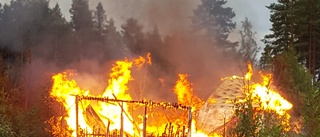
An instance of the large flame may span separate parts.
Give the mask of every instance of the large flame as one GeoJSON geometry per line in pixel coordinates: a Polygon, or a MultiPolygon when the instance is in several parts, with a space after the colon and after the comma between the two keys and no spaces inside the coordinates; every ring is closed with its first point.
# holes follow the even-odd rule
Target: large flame
{"type": "Polygon", "coordinates": [[[198,97],[193,94],[193,90],[192,85],[188,80],[187,77],[189,76],[186,74],[178,74],[178,78],[179,77],[174,88],[174,92],[176,93],[178,99],[178,103],[184,104],[190,106],[194,106],[196,104],[200,103],[201,101],[198,97]]]}
{"type": "MultiPolygon", "coordinates": [[[[199,109],[203,103],[202,102],[198,97],[193,94],[193,92],[192,83],[188,81],[188,75],[186,74],[178,74],[178,78],[179,77],[174,88],[174,92],[176,93],[177,97],[179,103],[189,105],[187,106],[192,106],[192,112],[199,109]]],[[[196,121],[194,117],[192,119],[191,132],[192,136],[199,137],[207,137],[209,136],[199,130],[196,129],[196,121]]],[[[215,132],[214,137],[219,137],[221,136],[216,133],[215,132]]]]}
{"type": "MultiPolygon", "coordinates": [[[[64,119],[65,119],[68,125],[71,130],[76,131],[76,119],[75,114],[76,116],[75,99],[75,95],[86,95],[90,92],[80,89],[74,79],[68,80],[68,76],[69,77],[75,74],[71,71],[65,71],[65,72],[57,74],[52,77],[53,79],[53,84],[52,89],[50,93],[51,96],[55,97],[58,102],[62,103],[65,108],[66,109],[68,114],[67,115],[64,119]]],[[[90,127],[86,124],[84,116],[82,115],[79,115],[79,124],[80,128],[85,128],[89,131],[92,131],[90,127]]],[[[80,107],[79,112],[79,114],[83,114],[84,110],[83,107],[80,107]]],[[[71,134],[76,137],[76,135],[75,131],[71,134]]]]}
{"type": "MultiPolygon", "coordinates": [[[[80,129],[84,129],[88,132],[93,132],[92,125],[88,125],[87,117],[85,116],[87,112],[86,111],[89,105],[94,108],[101,121],[106,125],[110,125],[110,131],[116,130],[120,130],[121,112],[124,112],[123,119],[124,130],[127,134],[134,135],[135,133],[131,115],[128,112],[128,107],[127,103],[112,103],[100,102],[97,104],[91,103],[88,101],[80,101],[78,109],[78,120],[80,129]]],[[[66,120],[69,127],[72,132],[72,136],[76,136],[76,119],[75,96],[92,96],[89,90],[83,90],[79,87],[74,79],[69,78],[74,75],[72,71],[66,71],[61,73],[57,74],[52,77],[53,81],[53,85],[50,94],[53,97],[64,106],[67,112],[67,115],[64,119],[66,120]]],[[[139,69],[147,61],[141,56],[133,61],[129,61],[126,59],[122,61],[117,61],[113,67],[108,82],[108,86],[104,92],[101,96],[112,99],[132,100],[131,95],[125,92],[128,90],[127,84],[132,78],[130,70],[134,62],[139,69]]],[[[149,64],[151,61],[149,58],[149,64]]]]}
{"type": "MultiPolygon", "coordinates": [[[[129,60],[126,60],[122,61],[117,61],[113,68],[112,67],[112,72],[109,77],[108,84],[109,84],[102,96],[105,97],[113,99],[132,100],[131,95],[125,92],[128,90],[127,84],[132,78],[130,69],[132,66],[132,62],[128,61],[129,60]]],[[[110,127],[110,130],[120,129],[121,127],[121,111],[128,113],[128,104],[126,103],[111,103],[99,102],[99,106],[94,107],[98,112],[99,113],[106,117],[103,117],[102,120],[106,126],[110,121],[115,123],[110,127]]],[[[124,130],[131,135],[135,134],[134,133],[134,129],[133,124],[130,119],[132,119],[133,118],[129,115],[125,115],[123,118],[124,123],[124,130]]],[[[140,65],[137,67],[141,67],[141,60],[144,61],[141,56],[139,58],[135,60],[135,62],[140,65]]]]}
{"type": "MultiPolygon", "coordinates": [[[[282,124],[287,132],[290,128],[289,123],[290,116],[288,111],[294,106],[277,92],[273,89],[270,88],[270,85],[272,85],[272,75],[270,74],[264,74],[260,71],[260,75],[262,78],[262,82],[261,83],[257,83],[251,84],[250,82],[247,86],[249,90],[249,92],[245,92],[246,95],[250,94],[253,100],[254,105],[255,104],[260,104],[254,106],[258,107],[258,110],[271,111],[275,112],[280,116],[284,116],[284,121],[283,119],[282,124]]],[[[245,80],[251,80],[251,77],[253,73],[253,70],[251,64],[248,64],[248,71],[246,75],[245,76],[245,80]]]]}
{"type": "MultiPolygon", "coordinates": [[[[125,102],[96,102],[80,99],[78,103],[78,125],[82,132],[94,132],[95,128],[99,128],[105,130],[108,125],[109,132],[119,131],[122,124],[125,134],[132,136],[141,136],[142,122],[137,121],[133,121],[133,116],[129,111],[129,105],[125,102]],[[94,127],[93,125],[99,125],[99,127],[94,127]]],[[[196,129],[196,122],[194,115],[203,103],[198,97],[193,94],[193,90],[191,82],[188,81],[188,74],[179,74],[178,79],[174,88],[174,92],[177,96],[178,103],[181,104],[192,107],[192,122],[191,129],[178,126],[190,124],[187,118],[189,114],[186,112],[174,111],[172,115],[175,119],[168,122],[167,114],[161,115],[158,114],[164,111],[159,110],[159,113],[152,113],[147,115],[153,118],[159,123],[155,126],[151,125],[147,126],[147,131],[160,135],[159,134],[169,128],[172,128],[172,130],[181,131],[180,133],[186,133],[185,131],[190,130],[191,135],[197,137],[209,137],[207,136],[221,137],[221,135],[215,133],[208,135],[196,129]]],[[[57,74],[52,77],[53,81],[52,89],[50,95],[63,105],[68,114],[60,118],[65,120],[69,128],[72,132],[72,136],[76,136],[76,106],[75,108],[76,97],[87,96],[92,96],[89,90],[84,90],[79,87],[74,79],[71,77],[76,74],[72,71],[69,70],[64,72],[57,74]]],[[[108,81],[108,85],[104,92],[100,95],[97,96],[100,97],[117,100],[132,100],[131,95],[126,91],[130,88],[127,85],[133,78],[131,74],[131,70],[134,64],[139,70],[146,63],[152,65],[150,53],[147,53],[147,59],[139,56],[137,59],[131,60],[126,59],[121,61],[116,61],[111,70],[108,81]]],[[[271,90],[269,87],[272,83],[270,74],[266,75],[261,75],[263,82],[253,84],[249,82],[244,88],[248,88],[250,92],[245,92],[245,95],[253,95],[255,103],[259,103],[260,110],[272,110],[281,116],[285,116],[286,118],[283,124],[288,125],[290,116],[287,111],[292,108],[292,104],[284,99],[281,95],[274,90],[271,90]]],[[[249,81],[253,74],[253,70],[251,64],[248,64],[248,72],[243,79],[249,81]]],[[[231,78],[242,78],[238,76],[234,76],[231,78]]],[[[160,103],[160,106],[164,104],[166,103],[160,103]]]]}
{"type": "MultiPolygon", "coordinates": [[[[248,83],[248,85],[246,85],[244,93],[247,95],[250,94],[256,103],[262,104],[261,105],[261,109],[266,110],[272,110],[276,112],[276,113],[280,115],[284,115],[289,110],[292,108],[292,104],[282,97],[279,93],[269,87],[272,83],[272,75],[270,74],[264,74],[260,71],[260,75],[263,79],[261,83],[248,83]],[[249,92],[246,92],[247,89],[249,89],[249,92]]],[[[246,75],[245,76],[245,80],[250,81],[253,73],[253,70],[251,64],[248,64],[248,71],[246,75]]]]}

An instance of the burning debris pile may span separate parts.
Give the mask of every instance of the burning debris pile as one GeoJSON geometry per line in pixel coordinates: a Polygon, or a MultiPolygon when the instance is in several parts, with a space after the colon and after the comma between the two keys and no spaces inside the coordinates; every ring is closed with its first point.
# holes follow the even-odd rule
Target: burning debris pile
{"type": "MultiPolygon", "coordinates": [[[[268,89],[267,86],[269,80],[267,76],[261,84],[246,82],[250,80],[252,73],[251,67],[249,72],[244,78],[235,76],[225,79],[221,85],[209,98],[206,103],[193,94],[192,84],[188,82],[186,74],[178,74],[179,78],[176,83],[174,90],[177,96],[178,103],[157,102],[144,100],[135,102],[127,91],[129,87],[126,85],[133,79],[131,75],[131,70],[135,65],[138,69],[147,64],[151,65],[151,59],[148,53],[147,59],[140,57],[130,61],[127,59],[121,61],[117,61],[113,67],[108,82],[108,86],[102,94],[95,96],[91,94],[89,90],[84,90],[80,88],[75,80],[70,78],[74,75],[73,71],[66,71],[53,76],[53,84],[50,95],[63,105],[68,114],[61,116],[60,120],[65,121],[71,136],[97,135],[112,136],[118,135],[123,136],[179,136],[183,137],[189,135],[198,137],[217,136],[221,135],[220,128],[233,119],[233,104],[232,100],[243,101],[244,96],[250,94],[258,97],[257,103],[263,104],[261,110],[269,109],[273,109],[280,115],[285,115],[289,121],[290,116],[287,111],[293,106],[276,92],[268,89]],[[251,89],[245,93],[244,89],[251,89]]],[[[288,125],[288,120],[283,123],[288,125]]]]}

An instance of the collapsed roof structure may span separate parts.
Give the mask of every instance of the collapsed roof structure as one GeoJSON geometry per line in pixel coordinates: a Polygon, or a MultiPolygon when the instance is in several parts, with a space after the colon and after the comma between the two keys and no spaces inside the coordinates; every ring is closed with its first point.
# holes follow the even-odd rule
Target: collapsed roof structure
{"type": "Polygon", "coordinates": [[[217,132],[222,132],[223,128],[227,125],[224,125],[231,121],[234,114],[233,114],[232,110],[234,105],[230,100],[238,99],[244,97],[243,90],[241,89],[245,86],[245,82],[244,79],[240,78],[228,78],[223,81],[223,82],[212,94],[205,103],[200,109],[198,113],[197,120],[197,129],[199,129],[203,132],[209,135],[210,134],[217,132]]]}

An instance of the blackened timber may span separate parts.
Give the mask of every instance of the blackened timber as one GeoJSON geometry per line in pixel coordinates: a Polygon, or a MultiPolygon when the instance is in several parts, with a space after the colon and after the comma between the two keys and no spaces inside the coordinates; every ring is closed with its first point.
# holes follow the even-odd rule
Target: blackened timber
{"type": "MultiPolygon", "coordinates": [[[[84,117],[87,124],[91,126],[96,125],[97,127],[97,128],[101,129],[102,132],[106,132],[106,127],[101,119],[91,105],[87,105],[89,106],[85,109],[85,113],[86,115],[84,117]]],[[[109,119],[108,120],[109,122],[109,119]]]]}
{"type": "Polygon", "coordinates": [[[79,96],[75,96],[75,100],[76,114],[76,137],[78,137],[79,132],[78,131],[78,124],[79,126],[78,119],[78,111],[79,107],[78,106],[79,96]]]}
{"type": "MultiPolygon", "coordinates": [[[[120,120],[120,126],[121,124],[120,129],[120,137],[123,137],[124,136],[124,132],[123,125],[124,124],[123,121],[123,115],[124,111],[123,106],[123,102],[120,102],[122,103],[118,105],[121,105],[121,109],[122,107],[120,117],[121,117],[120,120]]],[[[128,118],[129,118],[129,117],[128,116],[128,118]]]]}
{"type": "Polygon", "coordinates": [[[145,105],[144,112],[143,126],[143,137],[146,137],[146,132],[147,124],[146,126],[147,122],[146,123],[147,119],[147,105],[145,105]]]}
{"type": "Polygon", "coordinates": [[[188,107],[188,137],[191,137],[191,135],[192,129],[191,131],[192,127],[192,107],[188,107]]]}
{"type": "Polygon", "coordinates": [[[129,100],[113,99],[115,98],[101,97],[85,96],[78,96],[79,100],[91,100],[105,102],[120,102],[133,103],[142,105],[153,106],[151,107],[161,106],[167,108],[172,108],[184,110],[188,110],[189,106],[182,105],[182,104],[166,102],[158,102],[142,100],[142,101],[129,100]]]}
{"type": "MultiPolygon", "coordinates": [[[[135,124],[133,121],[124,109],[123,106],[123,102],[118,102],[119,107],[120,105],[121,110],[121,114],[123,114],[124,113],[130,121],[132,123],[133,123],[133,124],[136,128],[137,129],[138,129],[140,135],[141,130],[140,132],[140,129],[138,125],[136,125],[136,122],[135,124]]],[[[115,99],[117,100],[117,97],[113,94],[112,94],[115,99]]]]}

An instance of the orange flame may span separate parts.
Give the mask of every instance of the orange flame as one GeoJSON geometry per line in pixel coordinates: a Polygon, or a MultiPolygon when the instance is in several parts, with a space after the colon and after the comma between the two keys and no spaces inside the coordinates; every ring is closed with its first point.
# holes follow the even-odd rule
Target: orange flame
{"type": "Polygon", "coordinates": [[[150,66],[152,64],[151,57],[151,55],[149,51],[147,54],[147,59],[149,60],[147,62],[150,66]]]}
{"type": "Polygon", "coordinates": [[[146,61],[146,59],[140,56],[138,58],[134,60],[134,63],[137,65],[138,69],[141,69],[144,64],[146,61]]]}
{"type": "MultiPolygon", "coordinates": [[[[52,89],[50,93],[50,96],[54,97],[57,101],[63,104],[68,113],[68,115],[64,118],[69,126],[69,128],[73,131],[72,135],[76,137],[75,129],[76,131],[76,120],[75,116],[76,114],[76,110],[74,105],[75,101],[75,96],[73,95],[87,95],[90,91],[86,91],[79,88],[75,80],[74,79],[68,80],[68,76],[69,77],[74,75],[72,71],[65,71],[67,72],[60,73],[52,77],[53,81],[53,84],[52,89]]],[[[80,128],[87,128],[88,131],[91,131],[91,128],[86,124],[85,119],[83,115],[79,115],[79,124],[80,128]]],[[[79,113],[81,114],[85,111],[84,110],[81,106],[79,109],[79,113]]]]}
{"type": "Polygon", "coordinates": [[[251,78],[253,74],[253,70],[252,65],[251,63],[247,63],[248,72],[246,73],[245,78],[247,80],[251,80],[251,78]]]}
{"type": "Polygon", "coordinates": [[[193,90],[191,86],[192,86],[190,82],[188,82],[187,77],[189,75],[185,74],[178,74],[179,78],[177,82],[176,83],[174,90],[175,93],[177,94],[178,102],[179,103],[191,106],[192,104],[193,90]]]}
{"type": "MultiPolygon", "coordinates": [[[[260,72],[260,76],[262,77],[263,81],[259,83],[248,85],[250,90],[248,93],[252,95],[253,103],[257,104],[261,104],[256,106],[260,107],[257,109],[264,110],[271,110],[275,112],[280,116],[284,116],[285,119],[282,123],[285,128],[286,126],[286,131],[290,130],[289,126],[289,122],[290,116],[288,112],[293,106],[292,104],[282,97],[279,93],[274,90],[269,88],[269,85],[273,84],[272,83],[272,75],[270,74],[262,74],[262,72],[260,72]]],[[[252,75],[253,70],[251,64],[248,64],[248,72],[245,76],[245,80],[250,80],[252,75]]]]}
{"type": "MultiPolygon", "coordinates": [[[[132,80],[131,72],[130,70],[132,66],[132,62],[127,61],[129,60],[125,60],[123,61],[118,61],[117,60],[116,65],[113,66],[112,71],[112,72],[109,77],[108,84],[109,84],[102,96],[107,97],[113,99],[117,99],[128,100],[132,100],[131,95],[125,92],[128,90],[127,83],[131,80],[132,80]]],[[[127,103],[119,103],[113,104],[101,102],[99,102],[99,106],[94,107],[97,112],[102,115],[103,115],[102,120],[105,125],[108,125],[109,122],[113,122],[114,124],[110,126],[110,130],[116,130],[114,129],[120,130],[121,126],[121,111],[123,111],[127,114],[129,108],[127,103]]],[[[132,117],[129,115],[124,115],[123,119],[124,123],[124,130],[125,132],[131,134],[129,135],[134,135],[134,126],[132,122],[131,121],[132,117]]],[[[143,61],[146,61],[141,57],[137,58],[139,59],[133,60],[139,65],[137,66],[141,68],[141,62],[143,65],[143,61]]]]}
{"type": "MultiPolygon", "coordinates": [[[[189,76],[186,74],[178,74],[179,79],[177,81],[175,86],[174,91],[176,94],[178,99],[178,103],[183,104],[185,104],[193,107],[192,109],[192,113],[193,112],[201,107],[202,103],[202,102],[198,97],[193,95],[193,92],[192,83],[189,82],[187,78],[189,76]]],[[[192,120],[191,132],[192,136],[201,137],[209,137],[206,134],[196,129],[196,122],[194,118],[192,120]]],[[[215,133],[215,137],[219,137],[219,135],[215,133]]]]}
{"type": "MultiPolygon", "coordinates": [[[[124,124],[124,131],[128,134],[133,135],[135,134],[134,125],[132,121],[131,122],[132,117],[128,112],[128,105],[125,103],[117,103],[119,104],[99,102],[98,104],[90,103],[90,101],[79,101],[80,106],[78,111],[78,115],[79,127],[82,129],[86,129],[86,131],[93,132],[92,125],[87,124],[86,109],[89,105],[93,108],[101,120],[105,125],[112,123],[109,128],[111,132],[116,129],[120,131],[120,114],[122,110],[126,114],[123,118],[124,124]]],[[[69,80],[68,78],[73,75],[73,71],[67,71],[62,73],[57,74],[52,77],[53,81],[53,85],[50,94],[53,97],[64,106],[68,113],[65,119],[69,127],[72,132],[72,136],[76,136],[76,121],[75,114],[76,116],[75,101],[75,95],[82,96],[80,95],[91,96],[89,90],[83,90],[79,87],[74,79],[69,80]]],[[[143,57],[139,57],[131,62],[127,60],[121,61],[117,61],[111,70],[112,72],[108,81],[108,86],[102,96],[112,99],[116,98],[124,100],[131,100],[131,95],[125,92],[128,90],[127,84],[132,78],[130,70],[134,62],[139,69],[146,61],[143,57]]]]}
{"type": "MultiPolygon", "coordinates": [[[[94,130],[93,125],[88,121],[87,108],[92,107],[102,122],[104,126],[109,125],[110,131],[120,130],[121,119],[120,115],[122,111],[124,114],[122,119],[125,133],[131,136],[139,136],[139,133],[142,127],[142,123],[136,123],[132,121],[133,117],[129,112],[129,105],[124,102],[120,103],[100,102],[96,103],[82,100],[78,102],[80,103],[78,113],[79,127],[90,132],[94,130]]],[[[72,136],[76,136],[75,129],[76,131],[76,121],[75,117],[76,113],[75,105],[75,95],[91,96],[89,90],[84,90],[79,87],[74,79],[70,79],[74,75],[72,71],[67,71],[55,75],[52,77],[53,81],[53,85],[50,94],[53,97],[64,106],[68,113],[66,117],[64,117],[69,127],[72,131],[72,136]]],[[[147,55],[147,60],[141,56],[136,59],[130,61],[126,59],[122,61],[117,61],[112,68],[108,81],[108,85],[104,92],[99,96],[111,99],[132,100],[131,95],[127,93],[128,88],[127,84],[132,80],[131,71],[133,65],[136,65],[138,69],[142,68],[145,63],[151,65],[151,56],[149,52],[147,55]]],[[[261,104],[260,110],[274,110],[279,115],[284,116],[287,118],[283,123],[284,125],[288,124],[290,116],[287,111],[292,108],[292,104],[284,99],[281,95],[274,90],[269,89],[268,86],[272,84],[270,73],[269,75],[261,75],[264,80],[260,83],[248,85],[250,90],[249,94],[258,98],[254,98],[255,103],[261,104]]],[[[177,94],[178,103],[190,106],[193,106],[192,112],[198,110],[202,104],[201,100],[193,94],[192,83],[188,82],[188,74],[179,74],[178,79],[174,88],[174,92],[177,94]]],[[[158,133],[166,128],[166,123],[159,118],[157,122],[161,123],[160,126],[149,126],[147,131],[158,133]]],[[[197,137],[208,137],[208,135],[196,129],[195,125],[196,121],[192,118],[191,135],[197,137]]],[[[251,64],[248,64],[248,72],[243,79],[250,80],[253,74],[253,70],[251,64]]],[[[186,124],[186,117],[181,117],[170,122],[178,124],[186,124]]],[[[221,135],[215,133],[209,136],[221,137],[221,135]]],[[[241,78],[239,76],[232,76],[231,79],[241,78]]]]}

